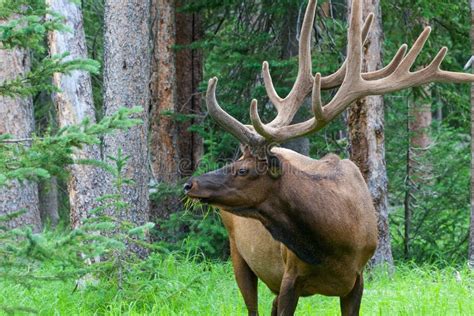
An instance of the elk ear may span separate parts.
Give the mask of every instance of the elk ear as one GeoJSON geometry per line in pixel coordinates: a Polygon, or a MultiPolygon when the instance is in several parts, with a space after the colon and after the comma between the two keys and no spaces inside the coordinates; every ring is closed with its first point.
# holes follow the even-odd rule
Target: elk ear
{"type": "Polygon", "coordinates": [[[271,178],[275,179],[279,178],[282,174],[282,171],[280,159],[275,155],[271,154],[267,155],[268,172],[271,178]]]}

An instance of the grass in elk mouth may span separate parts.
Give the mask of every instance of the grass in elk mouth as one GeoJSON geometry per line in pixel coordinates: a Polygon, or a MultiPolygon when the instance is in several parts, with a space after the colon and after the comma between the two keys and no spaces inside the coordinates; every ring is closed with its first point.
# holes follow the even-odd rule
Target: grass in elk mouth
{"type": "Polygon", "coordinates": [[[201,208],[202,211],[203,207],[203,206],[198,199],[192,198],[186,196],[182,198],[181,201],[183,204],[185,210],[189,210],[201,208]]]}
{"type": "MultiPolygon", "coordinates": [[[[75,291],[75,281],[38,283],[28,289],[13,283],[0,284],[0,314],[5,313],[2,307],[27,307],[35,310],[41,315],[219,315],[246,315],[246,309],[233,277],[232,267],[230,263],[220,263],[204,261],[190,257],[185,258],[175,255],[164,257],[153,255],[146,261],[128,271],[126,286],[120,292],[111,280],[99,280],[99,284],[75,291]]],[[[431,266],[405,265],[398,265],[392,276],[380,269],[366,274],[366,285],[361,314],[366,315],[474,315],[474,272],[465,269],[445,268],[441,269],[431,266]]],[[[339,315],[339,299],[332,297],[315,296],[300,299],[296,315],[339,315]]],[[[259,285],[259,303],[261,315],[269,315],[273,296],[263,283],[259,285]]],[[[18,312],[14,315],[23,315],[27,312],[18,312]]]]}

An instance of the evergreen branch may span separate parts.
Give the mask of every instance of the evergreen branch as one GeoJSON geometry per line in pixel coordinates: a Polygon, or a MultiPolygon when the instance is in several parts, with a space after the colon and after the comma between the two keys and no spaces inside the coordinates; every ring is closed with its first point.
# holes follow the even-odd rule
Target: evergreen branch
{"type": "Polygon", "coordinates": [[[37,310],[31,308],[25,307],[19,307],[21,306],[15,307],[11,307],[3,305],[0,305],[0,310],[2,310],[8,315],[15,315],[19,313],[17,312],[21,312],[33,314],[38,314],[37,310]]]}
{"type": "Polygon", "coordinates": [[[0,222],[6,222],[10,221],[15,218],[17,218],[26,213],[28,211],[26,210],[19,210],[21,211],[14,212],[9,214],[3,215],[0,216],[0,222]]]}
{"type": "Polygon", "coordinates": [[[59,91],[57,87],[51,83],[50,78],[56,73],[69,74],[73,71],[78,70],[87,71],[91,73],[98,73],[100,67],[98,62],[90,59],[77,59],[69,61],[65,61],[65,58],[70,55],[67,53],[61,55],[57,55],[43,59],[34,69],[30,71],[23,76],[1,82],[0,85],[0,96],[13,97],[27,97],[43,91],[51,93],[59,91]]]}
{"type": "MultiPolygon", "coordinates": [[[[12,144],[16,143],[20,143],[31,142],[35,140],[34,138],[20,138],[18,139],[5,139],[1,140],[0,138],[0,143],[12,144]]],[[[42,138],[39,138],[39,140],[42,140],[42,138]]]]}

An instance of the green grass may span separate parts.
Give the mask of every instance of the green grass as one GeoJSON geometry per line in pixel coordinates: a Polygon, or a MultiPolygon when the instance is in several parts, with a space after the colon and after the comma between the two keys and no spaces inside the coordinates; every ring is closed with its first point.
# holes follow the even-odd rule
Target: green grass
{"type": "MultiPolygon", "coordinates": [[[[101,281],[96,285],[91,285],[84,289],[75,290],[75,281],[39,283],[28,288],[11,282],[0,284],[0,306],[22,306],[37,310],[40,315],[208,315],[246,315],[245,306],[233,278],[231,263],[219,263],[201,262],[170,256],[164,259],[155,256],[143,265],[130,271],[127,276],[127,287],[118,292],[114,283],[110,281],[101,281]]],[[[362,307],[362,315],[474,315],[474,273],[466,269],[457,272],[454,268],[438,269],[432,266],[420,267],[413,265],[403,265],[397,267],[394,273],[390,276],[382,271],[376,271],[366,275],[366,284],[362,307]]],[[[339,299],[330,297],[315,296],[300,299],[296,315],[339,315],[339,299]]],[[[264,285],[260,283],[260,315],[269,315],[273,296],[264,285]]]]}

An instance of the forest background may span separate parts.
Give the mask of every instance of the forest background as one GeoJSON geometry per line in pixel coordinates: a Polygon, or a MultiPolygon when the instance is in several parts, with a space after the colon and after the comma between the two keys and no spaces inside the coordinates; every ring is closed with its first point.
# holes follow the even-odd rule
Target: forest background
{"type": "MultiPolygon", "coordinates": [[[[239,157],[239,144],[208,117],[203,99],[209,77],[220,77],[219,100],[224,109],[244,123],[249,121],[248,108],[250,99],[267,100],[260,73],[262,60],[270,63],[277,90],[282,96],[288,93],[296,76],[299,30],[306,3],[300,0],[262,1],[167,0],[137,1],[0,0],[0,283],[6,286],[0,297],[0,312],[44,312],[49,306],[31,302],[63,283],[85,288],[81,295],[89,295],[89,305],[80,306],[88,311],[109,311],[110,300],[119,300],[118,308],[152,312],[158,304],[180,305],[172,300],[183,292],[209,284],[218,287],[219,268],[229,277],[227,234],[215,209],[185,200],[181,188],[189,176],[209,171],[239,157]],[[103,291],[102,301],[93,303],[92,293],[98,293],[97,281],[113,283],[114,291],[103,291]],[[12,299],[12,282],[21,288],[25,300],[12,299]]],[[[471,114],[473,106],[468,85],[434,84],[385,96],[382,103],[367,98],[365,110],[350,109],[320,133],[285,145],[317,159],[331,152],[354,160],[362,169],[382,219],[382,249],[372,265],[383,265],[409,275],[414,270],[420,280],[435,270],[434,278],[457,277],[468,283],[473,277],[466,267],[474,265],[474,225],[471,216],[471,114]],[[418,266],[430,267],[419,273],[418,266]]],[[[471,65],[471,9],[468,1],[412,0],[374,1],[381,30],[372,40],[380,40],[382,49],[370,55],[388,61],[402,43],[413,43],[426,24],[433,27],[431,38],[416,63],[419,67],[429,62],[443,45],[451,49],[443,67],[457,72],[471,65]]],[[[313,67],[325,75],[336,71],[345,58],[348,3],[344,0],[319,1],[313,43],[313,67]]],[[[386,287],[387,274],[374,274],[375,284],[386,287]]],[[[268,121],[274,114],[271,106],[263,106],[261,117],[268,121]]],[[[310,116],[309,105],[297,116],[297,121],[310,116]]],[[[469,289],[453,282],[452,294],[469,289]]],[[[396,275],[403,289],[405,278],[396,275]]],[[[76,304],[62,306],[64,312],[76,304]]],[[[470,294],[459,295],[468,302],[470,294]]]]}

